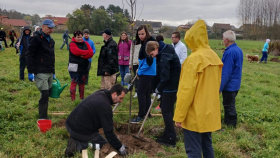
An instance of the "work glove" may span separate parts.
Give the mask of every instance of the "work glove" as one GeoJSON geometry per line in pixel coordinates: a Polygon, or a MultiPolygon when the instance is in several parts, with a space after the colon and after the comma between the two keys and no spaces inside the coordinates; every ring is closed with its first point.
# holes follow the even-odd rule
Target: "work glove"
{"type": "Polygon", "coordinates": [[[127,87],[127,91],[131,91],[133,88],[133,84],[128,84],[127,87]]]}
{"type": "Polygon", "coordinates": [[[156,87],[155,92],[157,94],[159,94],[160,93],[156,87]]]}
{"type": "Polygon", "coordinates": [[[34,82],[34,74],[30,73],[28,73],[28,77],[29,81],[34,82]]]}
{"type": "Polygon", "coordinates": [[[123,146],[119,149],[119,155],[124,156],[128,155],[128,151],[126,146],[125,145],[121,145],[123,146]]]}
{"type": "Polygon", "coordinates": [[[55,73],[54,75],[53,73],[53,79],[57,78],[56,77],[55,73]]]}

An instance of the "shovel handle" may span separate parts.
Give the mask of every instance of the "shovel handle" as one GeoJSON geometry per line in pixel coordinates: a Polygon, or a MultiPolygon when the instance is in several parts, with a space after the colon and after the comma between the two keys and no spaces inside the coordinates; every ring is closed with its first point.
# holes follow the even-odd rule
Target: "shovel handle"
{"type": "Polygon", "coordinates": [[[150,112],[152,106],[156,98],[156,95],[155,95],[148,110],[146,115],[141,126],[137,135],[139,138],[140,132],[141,132],[147,118],[150,112]]]}

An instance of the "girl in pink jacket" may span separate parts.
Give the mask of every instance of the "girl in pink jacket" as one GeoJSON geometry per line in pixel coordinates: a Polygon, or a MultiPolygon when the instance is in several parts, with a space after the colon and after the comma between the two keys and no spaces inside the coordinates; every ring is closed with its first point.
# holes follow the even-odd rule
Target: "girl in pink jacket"
{"type": "Polygon", "coordinates": [[[126,32],[122,32],[118,44],[118,56],[119,66],[121,77],[121,85],[124,85],[122,86],[129,84],[124,82],[124,78],[126,73],[129,73],[129,69],[130,53],[131,41],[129,40],[126,32]]]}

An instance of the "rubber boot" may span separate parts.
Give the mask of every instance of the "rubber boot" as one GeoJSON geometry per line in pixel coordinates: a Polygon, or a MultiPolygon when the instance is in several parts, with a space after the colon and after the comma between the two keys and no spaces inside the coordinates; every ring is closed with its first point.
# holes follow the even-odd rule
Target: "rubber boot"
{"type": "Polygon", "coordinates": [[[41,97],[39,101],[39,119],[48,119],[47,113],[48,107],[49,91],[50,90],[42,90],[41,93],[41,97]]]}

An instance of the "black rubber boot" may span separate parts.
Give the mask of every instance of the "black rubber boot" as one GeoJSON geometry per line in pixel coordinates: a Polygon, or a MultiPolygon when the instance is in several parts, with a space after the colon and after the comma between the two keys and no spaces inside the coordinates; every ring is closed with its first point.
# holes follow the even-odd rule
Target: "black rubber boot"
{"type": "Polygon", "coordinates": [[[42,90],[41,93],[41,97],[39,101],[39,119],[49,119],[47,114],[48,108],[48,102],[49,94],[49,90],[42,90]]]}

